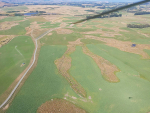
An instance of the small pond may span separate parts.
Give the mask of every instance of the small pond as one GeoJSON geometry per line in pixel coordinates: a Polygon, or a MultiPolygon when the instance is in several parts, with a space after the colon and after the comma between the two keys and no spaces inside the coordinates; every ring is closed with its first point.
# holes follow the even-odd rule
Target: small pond
{"type": "Polygon", "coordinates": [[[24,16],[31,16],[39,13],[35,12],[31,12],[33,13],[24,13],[24,16]]]}

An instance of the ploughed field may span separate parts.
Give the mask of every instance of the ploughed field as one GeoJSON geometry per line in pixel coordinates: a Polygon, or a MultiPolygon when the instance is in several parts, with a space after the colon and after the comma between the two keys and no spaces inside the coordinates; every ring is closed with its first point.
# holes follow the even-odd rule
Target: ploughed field
{"type": "MultiPolygon", "coordinates": [[[[8,113],[18,113],[22,112],[25,113],[29,112],[31,113],[35,112],[39,113],[46,112],[64,112],[72,113],[77,112],[86,113],[84,112],[93,113],[146,113],[150,112],[150,74],[150,28],[145,28],[141,29],[135,28],[127,28],[127,24],[135,22],[137,23],[150,22],[150,16],[135,16],[130,13],[125,13],[122,17],[118,17],[101,19],[95,19],[74,25],[70,23],[76,21],[82,17],[73,17],[71,12],[66,12],[66,15],[44,16],[40,16],[28,17],[21,22],[22,18],[17,18],[18,24],[9,29],[0,31],[1,36],[6,33],[9,35],[20,36],[14,38],[7,44],[0,48],[0,59],[3,54],[2,54],[1,50],[11,45],[15,41],[24,47],[30,47],[30,46],[24,44],[25,38],[31,41],[31,36],[36,38],[49,29],[53,30],[38,41],[40,48],[37,65],[13,99],[7,106],[3,108],[2,112],[6,111],[8,113]],[[12,32],[17,26],[20,28],[17,32],[12,32]],[[27,36],[21,36],[19,35],[29,35],[27,36]],[[20,43],[16,41],[21,40],[20,43]],[[67,15],[70,13],[70,16],[67,15]]],[[[87,13],[83,9],[79,11],[80,8],[74,7],[73,10],[77,10],[79,14],[87,13]]],[[[59,6],[59,8],[54,9],[54,12],[59,10],[65,6],[59,6]]],[[[33,53],[34,48],[32,41],[31,45],[31,53],[33,53]]],[[[22,52],[18,45],[14,54],[18,53],[17,49],[22,52]]],[[[13,78],[19,76],[19,73],[14,73],[13,78]]],[[[28,10],[33,8],[32,6],[28,6],[28,10]]],[[[65,11],[70,7],[67,5],[65,11]]],[[[26,56],[31,58],[31,54],[26,56]]],[[[19,57],[16,61],[19,62],[19,57]]],[[[9,81],[8,87],[11,83],[9,81]]],[[[15,64],[11,65],[15,67],[15,64]]],[[[15,51],[15,46],[13,50],[15,51]]],[[[7,90],[6,86],[5,90],[7,90]]],[[[2,92],[1,88],[0,92],[2,92]]]]}

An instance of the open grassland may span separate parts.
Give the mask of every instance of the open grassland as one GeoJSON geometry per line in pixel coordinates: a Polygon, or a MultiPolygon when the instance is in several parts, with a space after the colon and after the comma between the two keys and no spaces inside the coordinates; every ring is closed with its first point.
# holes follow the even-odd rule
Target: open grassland
{"type": "Polygon", "coordinates": [[[38,24],[42,23],[47,22],[47,20],[41,16],[34,16],[32,17],[28,17],[29,20],[33,22],[35,21],[39,23],[38,24]]]}
{"type": "Polygon", "coordinates": [[[15,98],[12,104],[8,110],[7,113],[11,113],[13,112],[18,113],[21,111],[25,113],[29,112],[32,113],[37,111],[38,107],[40,107],[45,102],[55,98],[63,98],[67,92],[73,96],[80,97],[71,89],[69,84],[64,77],[59,74],[55,64],[54,65],[54,61],[62,56],[66,50],[66,46],[43,46],[41,49],[39,57],[37,66],[36,68],[29,77],[20,91],[15,98]]]}
{"type": "Polygon", "coordinates": [[[78,38],[82,38],[82,35],[78,33],[72,32],[74,33],[68,34],[58,34],[56,33],[58,32],[54,31],[53,30],[52,35],[48,36],[48,35],[43,38],[40,40],[42,44],[49,45],[67,45],[69,41],[74,41],[78,39],[78,38]]]}
{"type": "Polygon", "coordinates": [[[28,65],[32,56],[34,48],[34,45],[32,41],[31,37],[25,36],[19,36],[17,37],[16,37],[10,42],[6,45],[0,48],[0,80],[0,95],[2,95],[2,94],[11,84],[28,65]],[[25,65],[22,65],[22,63],[25,63],[25,65]]]}
{"type": "MultiPolygon", "coordinates": [[[[150,18],[148,15],[140,16],[135,16],[131,13],[123,13],[123,17],[95,19],[74,25],[70,24],[82,18],[73,16],[77,14],[80,15],[87,13],[86,8],[67,6],[55,6],[41,5],[32,6],[28,5],[28,11],[32,10],[43,10],[52,13],[60,13],[65,15],[47,15],[30,17],[26,17],[26,21],[22,22],[8,30],[0,31],[0,34],[8,34],[21,35],[25,34],[27,29],[28,35],[34,27],[32,34],[35,38],[41,34],[46,30],[56,28],[60,26],[63,28],[56,29],[39,40],[42,46],[39,57],[37,66],[25,83],[10,105],[10,108],[6,111],[9,113],[31,112],[29,113],[37,112],[37,110],[46,105],[52,105],[55,109],[59,109],[55,105],[55,99],[63,99],[76,105],[90,113],[146,113],[150,112],[150,90],[148,86],[150,86],[150,49],[149,51],[150,43],[150,28],[137,29],[139,28],[127,28],[127,24],[136,23],[150,23],[150,18]],[[132,44],[136,44],[136,47],[132,47],[132,44]],[[113,78],[114,83],[110,82],[113,78]],[[84,91],[81,94],[80,90],[84,91]]],[[[20,50],[18,46],[18,50],[20,50]]]]}
{"type": "MultiPolygon", "coordinates": [[[[120,83],[109,83],[103,79],[99,69],[93,59],[83,53],[81,47],[77,47],[75,52],[71,54],[72,60],[72,66],[70,70],[70,72],[75,79],[84,87],[87,92],[87,96],[91,97],[91,101],[94,103],[88,102],[88,101],[81,105],[85,107],[81,107],[92,113],[101,113],[99,112],[106,113],[110,112],[112,113],[116,113],[118,112],[125,113],[129,112],[136,113],[148,112],[150,109],[150,99],[149,95],[150,91],[148,87],[146,87],[150,85],[150,82],[139,77],[138,76],[138,71],[137,71],[126,64],[126,63],[110,54],[108,53],[112,52],[110,48],[108,52],[103,50],[102,49],[99,53],[98,50],[104,45],[100,45],[94,46],[96,48],[92,49],[93,45],[88,45],[88,48],[93,52],[105,58],[109,61],[118,66],[118,67],[121,71],[117,73],[117,77],[120,79],[120,83]]],[[[116,56],[119,55],[120,54],[116,54],[116,56]]]]}
{"type": "Polygon", "coordinates": [[[3,19],[0,20],[0,24],[1,22],[12,21],[17,21],[24,20],[24,17],[22,16],[18,16],[12,17],[14,16],[10,17],[7,17],[3,19]]]}
{"type": "Polygon", "coordinates": [[[23,11],[29,9],[25,6],[11,6],[13,7],[7,7],[1,9],[4,11],[23,11]]]}
{"type": "Polygon", "coordinates": [[[0,35],[25,35],[26,34],[26,30],[25,27],[28,27],[30,25],[30,21],[28,20],[25,21],[21,22],[20,21],[19,25],[17,25],[11,28],[12,29],[4,30],[0,31],[0,35]]]}
{"type": "MultiPolygon", "coordinates": [[[[134,54],[126,52],[121,51],[118,49],[104,45],[102,45],[92,46],[94,45],[90,46],[92,45],[88,46],[90,50],[96,54],[102,56],[100,55],[104,55],[103,52],[104,51],[108,52],[108,53],[124,63],[125,64],[134,70],[138,72],[138,75],[136,76],[140,76],[140,77],[145,79],[149,81],[150,81],[150,75],[149,77],[150,69],[150,62],[149,64],[150,60],[149,59],[145,60],[147,59],[141,59],[141,56],[139,55],[134,54]]],[[[112,62],[112,63],[116,65],[115,62],[112,62]]],[[[130,70],[128,73],[131,74],[130,70]]],[[[103,56],[101,57],[105,57],[107,56],[103,56]]],[[[124,69],[126,68],[121,68],[124,69]]]]}

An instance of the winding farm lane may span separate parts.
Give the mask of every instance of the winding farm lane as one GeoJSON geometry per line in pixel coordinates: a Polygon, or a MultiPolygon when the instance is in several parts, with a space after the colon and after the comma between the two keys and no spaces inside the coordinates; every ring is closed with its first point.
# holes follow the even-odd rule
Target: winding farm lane
{"type": "MultiPolygon", "coordinates": [[[[4,105],[6,105],[6,104],[8,101],[12,96],[20,84],[23,79],[29,71],[35,62],[37,49],[38,47],[37,40],[41,39],[42,38],[50,32],[57,29],[62,28],[60,27],[52,29],[51,29],[46,32],[35,39],[36,44],[35,45],[34,58],[33,62],[32,63],[28,69],[24,74],[19,81],[10,94],[7,98],[0,106],[1,109],[4,105]]],[[[34,40],[33,34],[32,36],[32,32],[31,31],[31,35],[33,38],[34,40]]],[[[33,31],[33,30],[32,29],[32,31],[33,31]]]]}

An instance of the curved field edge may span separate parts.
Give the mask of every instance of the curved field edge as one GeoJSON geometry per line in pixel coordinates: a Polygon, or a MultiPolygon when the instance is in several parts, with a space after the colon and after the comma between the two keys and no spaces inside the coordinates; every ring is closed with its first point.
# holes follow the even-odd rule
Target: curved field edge
{"type": "Polygon", "coordinates": [[[114,113],[118,112],[125,113],[129,112],[136,113],[149,112],[150,108],[150,95],[149,97],[150,89],[146,86],[150,86],[150,82],[139,77],[133,75],[138,75],[138,72],[128,66],[118,59],[116,58],[104,51],[103,52],[99,52],[95,50],[96,47],[92,50],[93,45],[87,45],[88,48],[94,53],[102,56],[109,61],[118,66],[118,68],[122,70],[121,71],[116,73],[118,78],[120,79],[120,83],[108,83],[108,82],[104,80],[98,67],[92,58],[84,54],[81,47],[80,46],[76,47],[76,51],[75,52],[71,54],[72,60],[72,66],[69,72],[70,72],[73,77],[82,85],[87,92],[87,97],[91,98],[92,103],[88,102],[88,101],[84,104],[80,104],[85,107],[87,111],[93,112],[96,113],[105,112],[105,113],[109,112],[114,113]],[[124,104],[119,104],[122,103],[124,104]]]}
{"type": "Polygon", "coordinates": [[[6,45],[0,48],[0,66],[0,74],[1,72],[0,79],[0,95],[2,95],[12,83],[22,72],[28,65],[32,56],[34,49],[34,44],[31,38],[32,37],[26,36],[20,36],[16,37],[10,42],[6,45]],[[25,65],[21,65],[24,63],[25,63],[25,65]]]}
{"type": "Polygon", "coordinates": [[[53,99],[55,100],[48,101],[40,106],[37,111],[37,113],[43,113],[44,112],[51,113],[49,112],[54,113],[60,112],[63,113],[77,113],[75,112],[82,113],[86,113],[86,111],[77,106],[70,102],[63,99],[53,99]]]}
{"type": "Polygon", "coordinates": [[[6,111],[9,113],[14,112],[19,113],[20,111],[25,112],[36,112],[39,106],[40,106],[47,101],[48,101],[54,98],[64,98],[65,94],[69,93],[68,94],[79,98],[79,96],[73,91],[66,79],[59,74],[55,64],[54,65],[54,61],[62,56],[66,50],[66,46],[43,46],[41,49],[39,57],[37,66],[28,78],[25,83],[22,87],[18,94],[16,96],[11,104],[9,109],[6,111]]]}
{"type": "MultiPolygon", "coordinates": [[[[100,45],[88,45],[86,46],[90,49],[89,50],[96,54],[108,59],[108,57],[110,62],[118,67],[122,67],[118,69],[123,70],[124,70],[128,69],[129,70],[125,72],[131,74],[132,74],[130,70],[132,69],[137,72],[136,76],[140,76],[140,77],[145,79],[149,81],[150,81],[150,75],[149,77],[150,70],[150,66],[149,62],[150,60],[148,59],[141,59],[141,56],[136,54],[125,52],[122,51],[116,48],[107,46],[108,45],[102,45],[98,44],[100,45]],[[111,58],[110,60],[109,56],[112,56],[122,62],[127,66],[125,67],[119,64],[119,62],[114,62],[111,58]]],[[[148,54],[148,52],[150,50],[146,50],[148,54]]]]}

